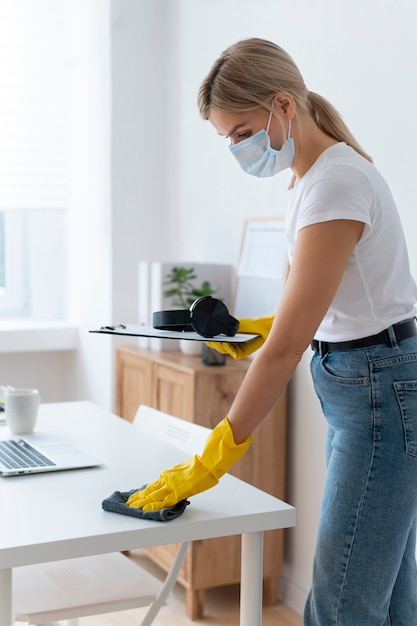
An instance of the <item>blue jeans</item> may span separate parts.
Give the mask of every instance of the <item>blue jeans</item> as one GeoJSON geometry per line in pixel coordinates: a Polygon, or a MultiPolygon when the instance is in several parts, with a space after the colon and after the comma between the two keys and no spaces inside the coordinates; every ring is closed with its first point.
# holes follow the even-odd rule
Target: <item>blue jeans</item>
{"type": "Polygon", "coordinates": [[[417,336],[398,342],[394,337],[391,344],[312,356],[311,369],[315,388],[328,424],[326,455],[327,468],[313,571],[312,587],[306,603],[304,618],[304,626],[417,626],[416,518],[417,514],[417,336]]]}

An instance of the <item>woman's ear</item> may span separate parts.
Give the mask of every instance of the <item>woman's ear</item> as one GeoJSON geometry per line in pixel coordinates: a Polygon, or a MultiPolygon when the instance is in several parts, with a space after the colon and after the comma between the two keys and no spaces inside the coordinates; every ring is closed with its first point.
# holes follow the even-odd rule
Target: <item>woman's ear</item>
{"type": "Polygon", "coordinates": [[[295,115],[296,109],[296,104],[294,99],[292,95],[287,92],[280,92],[274,96],[274,109],[284,115],[288,120],[292,120],[295,115]]]}

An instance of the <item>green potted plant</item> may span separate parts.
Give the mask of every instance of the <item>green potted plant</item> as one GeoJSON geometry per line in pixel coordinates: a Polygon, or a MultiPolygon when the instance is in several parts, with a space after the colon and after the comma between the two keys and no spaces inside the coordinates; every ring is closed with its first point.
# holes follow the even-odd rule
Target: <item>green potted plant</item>
{"type": "Polygon", "coordinates": [[[164,292],[164,296],[172,299],[172,304],[188,309],[195,300],[201,297],[210,296],[218,292],[219,287],[213,287],[209,281],[203,281],[199,287],[194,286],[193,281],[197,279],[194,268],[177,267],[173,267],[171,271],[165,276],[164,286],[169,286],[164,292]]]}

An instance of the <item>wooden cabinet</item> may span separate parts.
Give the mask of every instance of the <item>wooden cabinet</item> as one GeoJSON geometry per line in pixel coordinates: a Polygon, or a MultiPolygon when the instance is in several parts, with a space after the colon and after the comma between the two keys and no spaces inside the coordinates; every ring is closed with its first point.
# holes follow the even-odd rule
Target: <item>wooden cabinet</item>
{"type": "MultiPolygon", "coordinates": [[[[212,428],[226,415],[250,364],[250,360],[234,361],[228,358],[224,366],[207,366],[202,363],[200,357],[188,355],[178,351],[155,351],[134,346],[122,346],[117,349],[116,372],[116,393],[115,412],[126,420],[133,421],[138,405],[145,404],[188,421],[212,428]]],[[[236,583],[240,581],[240,535],[193,542],[187,556],[178,580],[186,588],[187,614],[192,620],[201,617],[204,609],[204,589],[236,583]]],[[[286,403],[285,393],[256,432],[253,443],[246,454],[231,470],[232,474],[281,499],[285,497],[286,403]]],[[[264,547],[264,604],[274,604],[277,600],[277,580],[282,571],[283,557],[283,530],[265,532],[264,547]]],[[[170,567],[177,546],[160,546],[148,550],[149,557],[167,572],[170,567]]]]}

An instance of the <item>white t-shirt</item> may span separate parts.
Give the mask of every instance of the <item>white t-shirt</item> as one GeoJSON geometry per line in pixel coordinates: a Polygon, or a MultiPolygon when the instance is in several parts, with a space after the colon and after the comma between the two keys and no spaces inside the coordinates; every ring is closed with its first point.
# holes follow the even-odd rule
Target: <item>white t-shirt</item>
{"type": "Polygon", "coordinates": [[[397,209],[387,183],[373,165],[344,143],[339,143],[325,150],[295,187],[289,190],[289,209],[286,226],[289,257],[291,263],[298,231],[312,224],[339,219],[357,220],[365,224],[363,233],[353,252],[334,298],[314,337],[318,340],[335,342],[356,339],[375,334],[397,322],[416,315],[417,287],[411,274],[405,240],[397,209]]]}

